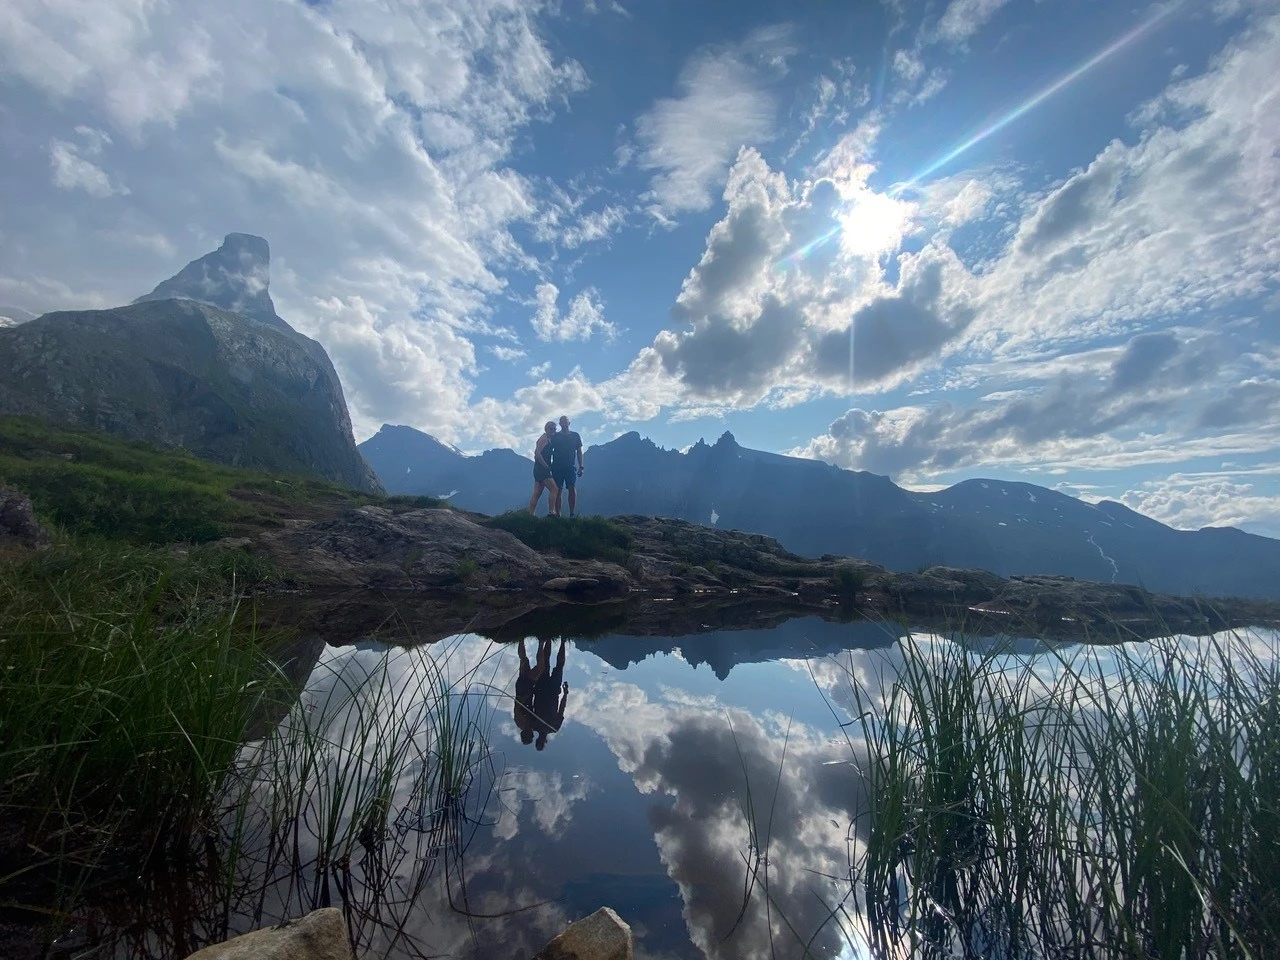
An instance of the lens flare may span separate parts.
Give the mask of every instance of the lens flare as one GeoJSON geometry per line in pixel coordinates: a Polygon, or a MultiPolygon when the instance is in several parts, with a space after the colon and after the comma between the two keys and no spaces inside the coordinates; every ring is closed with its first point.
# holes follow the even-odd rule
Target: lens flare
{"type": "Polygon", "coordinates": [[[1180,3],[1171,3],[1164,6],[1153,15],[1053,82],[919,171],[906,181],[894,185],[889,191],[890,195],[895,195],[915,185],[1024,115],[1095,67],[1144,36],[1176,10],[1180,3]]]}

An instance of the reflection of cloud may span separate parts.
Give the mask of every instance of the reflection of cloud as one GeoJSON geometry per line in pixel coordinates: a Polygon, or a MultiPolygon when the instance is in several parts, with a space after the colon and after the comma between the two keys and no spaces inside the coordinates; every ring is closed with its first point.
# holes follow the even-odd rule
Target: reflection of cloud
{"type": "Polygon", "coordinates": [[[495,837],[502,840],[511,840],[519,831],[521,814],[525,803],[531,804],[534,823],[552,840],[562,840],[572,818],[572,806],[592,793],[592,783],[584,777],[571,780],[566,790],[560,771],[544,771],[516,768],[507,772],[503,778],[500,789],[503,794],[502,810],[493,832],[495,837]]]}
{"type": "MultiPolygon", "coordinates": [[[[827,762],[847,759],[847,747],[812,729],[793,724],[784,750],[785,719],[768,710],[758,716],[735,708],[729,715],[719,700],[664,688],[656,701],[634,684],[595,682],[586,688],[579,719],[600,734],[641,791],[670,798],[650,807],[650,819],[663,862],[684,897],[684,915],[693,942],[709,957],[771,956],[770,937],[778,938],[779,956],[789,955],[795,945],[787,923],[806,937],[825,924],[829,910],[822,902],[834,903],[844,891],[819,876],[847,874],[847,832],[854,813],[861,805],[861,786],[851,764],[827,762]],[[752,830],[762,845],[769,840],[768,897],[758,888],[744,908],[743,895],[752,830]],[[750,826],[743,807],[754,808],[754,827],[750,826]]],[[[814,956],[835,955],[841,940],[835,928],[826,928],[813,944],[814,956]]]]}

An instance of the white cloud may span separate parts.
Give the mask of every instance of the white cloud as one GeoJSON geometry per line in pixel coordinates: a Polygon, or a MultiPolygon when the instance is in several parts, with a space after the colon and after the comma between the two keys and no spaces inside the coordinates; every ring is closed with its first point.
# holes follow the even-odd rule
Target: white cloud
{"type": "Polygon", "coordinates": [[[641,167],[655,172],[648,197],[650,214],[664,221],[681,213],[709,209],[716,190],[723,182],[731,161],[742,146],[753,146],[770,137],[776,108],[775,98],[767,87],[768,70],[789,53],[785,30],[759,31],[742,44],[699,53],[687,63],[678,81],[679,96],[658,101],[636,120],[637,135],[642,145],[641,167]]]}
{"type": "Polygon", "coordinates": [[[1217,475],[1198,475],[1178,472],[1171,475],[1167,480],[1149,481],[1138,489],[1129,491],[1120,498],[1123,503],[1136,511],[1180,529],[1197,529],[1207,526],[1236,526],[1260,534],[1275,537],[1280,536],[1280,495],[1268,495],[1256,489],[1255,484],[1229,472],[1217,475]]]}
{"type": "Polygon", "coordinates": [[[526,356],[526,351],[517,347],[511,347],[503,345],[492,345],[488,349],[499,361],[506,362],[513,362],[526,356]]]}
{"type": "MultiPolygon", "coordinates": [[[[0,69],[5,123],[0,147],[9,169],[0,190],[7,225],[0,239],[0,294],[33,310],[127,303],[236,230],[264,234],[272,244],[272,292],[282,317],[329,348],[361,434],[386,421],[411,423],[447,438],[459,437],[469,418],[477,336],[515,337],[490,319],[507,270],[536,267],[510,232],[513,225],[536,216],[539,192],[506,164],[513,138],[587,83],[579,65],[552,53],[539,32],[543,4],[521,0],[431,0],[418,4],[333,0],[322,5],[234,0],[214,6],[192,0],[16,0],[0,5],[0,69]],[[85,204],[79,190],[112,198],[111,204],[85,204]]],[[[583,241],[610,224],[583,226],[583,241]]]]}
{"type": "Polygon", "coordinates": [[[941,38],[954,43],[962,43],[970,38],[988,22],[1010,0],[951,0],[938,23],[937,32],[941,38]]]}
{"type": "Polygon", "coordinates": [[[570,300],[567,312],[561,314],[558,305],[559,289],[549,282],[540,284],[535,289],[535,312],[530,322],[538,338],[543,341],[555,341],[588,340],[597,332],[609,337],[616,336],[616,327],[604,319],[604,306],[596,289],[589,287],[579,292],[570,300]]]}
{"type": "MultiPolygon", "coordinates": [[[[49,150],[52,172],[52,181],[57,187],[69,191],[79,189],[94,197],[101,199],[116,195],[125,196],[130,192],[127,186],[113,182],[107,173],[92,161],[81,155],[80,150],[85,149],[64,140],[52,139],[49,150]]],[[[86,150],[93,153],[98,151],[86,150]]]]}

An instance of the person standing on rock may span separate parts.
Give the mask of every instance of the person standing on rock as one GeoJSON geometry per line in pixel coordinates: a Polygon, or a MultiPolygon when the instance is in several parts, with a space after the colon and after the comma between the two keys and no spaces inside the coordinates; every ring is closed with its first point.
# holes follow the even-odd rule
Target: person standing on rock
{"type": "Polygon", "coordinates": [[[548,494],[548,514],[559,512],[559,491],[552,477],[551,451],[550,446],[556,434],[556,425],[554,421],[547,421],[544,426],[544,432],[536,441],[534,453],[533,481],[534,485],[527,512],[535,515],[544,488],[548,494]]]}
{"type": "Polygon", "coordinates": [[[561,515],[561,495],[564,489],[568,488],[568,503],[570,518],[576,517],[576,480],[582,476],[584,471],[582,441],[580,435],[575,431],[570,430],[570,419],[562,415],[559,419],[560,431],[551,439],[552,455],[552,477],[558,489],[554,495],[554,515],[561,515]]]}

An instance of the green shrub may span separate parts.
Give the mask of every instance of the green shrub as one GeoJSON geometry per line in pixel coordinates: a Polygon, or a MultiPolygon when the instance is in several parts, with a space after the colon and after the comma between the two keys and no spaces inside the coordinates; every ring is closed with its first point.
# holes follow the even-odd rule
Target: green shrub
{"type": "Polygon", "coordinates": [[[574,518],[536,517],[524,511],[512,511],[486,521],[488,526],[509,532],[534,550],[550,550],[575,559],[600,559],[625,564],[631,544],[631,534],[614,522],[598,516],[591,516],[574,518]]]}
{"type": "Polygon", "coordinates": [[[474,559],[465,555],[458,562],[455,572],[456,577],[459,582],[467,582],[471,580],[479,570],[478,565],[474,559]]]}
{"type": "Polygon", "coordinates": [[[843,597],[852,598],[865,588],[866,580],[866,575],[864,571],[850,565],[841,565],[835,569],[832,579],[836,592],[843,597]]]}

